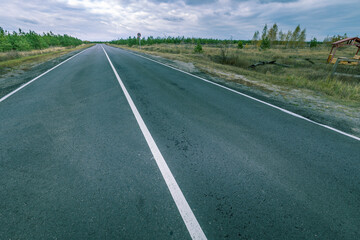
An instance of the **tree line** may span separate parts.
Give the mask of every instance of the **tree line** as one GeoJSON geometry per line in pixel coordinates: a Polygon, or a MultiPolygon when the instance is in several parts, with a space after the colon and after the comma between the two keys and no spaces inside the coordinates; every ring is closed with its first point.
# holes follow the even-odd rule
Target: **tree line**
{"type": "Polygon", "coordinates": [[[29,32],[23,32],[20,28],[17,33],[16,31],[10,32],[0,27],[0,52],[4,52],[13,50],[24,51],[32,50],[37,49],[44,49],[49,47],[58,46],[76,46],[80,45],[84,42],[77,38],[70,36],[66,34],[62,35],[56,35],[50,31],[41,35],[33,31],[29,30],[29,32]]]}
{"type": "MultiPolygon", "coordinates": [[[[180,37],[181,36],[175,37],[166,37],[162,38],[158,37],[154,38],[153,36],[150,36],[146,38],[141,38],[140,42],[142,46],[143,45],[164,44],[162,43],[169,44],[214,44],[214,45],[222,43],[231,44],[236,44],[240,41],[238,40],[224,40],[209,38],[188,38],[190,37],[185,38],[184,36],[180,37]]],[[[111,41],[110,43],[120,45],[127,45],[131,47],[132,46],[137,45],[139,44],[139,40],[138,38],[129,36],[128,38],[123,39],[123,38],[116,40],[111,41]]],[[[249,43],[252,41],[242,41],[245,43],[249,43]]]]}
{"type": "MultiPolygon", "coordinates": [[[[289,30],[288,32],[279,31],[278,25],[276,23],[269,29],[267,25],[265,25],[262,31],[262,34],[258,31],[255,32],[252,40],[224,40],[208,38],[185,38],[184,36],[172,37],[165,37],[163,38],[159,37],[153,38],[155,37],[150,36],[146,38],[141,38],[140,41],[141,45],[165,44],[202,44],[211,44],[215,45],[222,44],[238,44],[238,47],[241,48],[246,44],[250,45],[250,44],[254,45],[263,49],[270,48],[276,45],[281,45],[292,48],[299,47],[304,47],[306,44],[306,29],[301,29],[300,25],[297,26],[294,31],[289,30]]],[[[139,45],[139,39],[134,36],[134,37],[129,36],[129,38],[114,40],[109,43],[120,45],[126,45],[130,46],[139,45]]]]}
{"type": "Polygon", "coordinates": [[[323,41],[324,44],[331,45],[331,43],[336,42],[340,40],[342,40],[348,38],[347,33],[343,34],[345,35],[338,35],[340,34],[336,35],[330,36],[325,37],[325,39],[323,41]]]}
{"type": "Polygon", "coordinates": [[[252,44],[256,45],[263,49],[270,48],[276,45],[281,45],[287,48],[293,48],[304,47],[306,44],[306,29],[301,29],[299,24],[293,31],[289,30],[286,32],[280,31],[278,26],[275,22],[270,29],[266,23],[263,29],[261,35],[259,31],[255,32],[252,39],[252,44]]]}

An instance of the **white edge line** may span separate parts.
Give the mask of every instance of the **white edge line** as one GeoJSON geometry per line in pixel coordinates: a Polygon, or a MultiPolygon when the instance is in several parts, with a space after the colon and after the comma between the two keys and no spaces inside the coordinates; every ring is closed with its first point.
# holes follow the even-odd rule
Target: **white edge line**
{"type": "Polygon", "coordinates": [[[283,112],[293,116],[307,121],[320,126],[336,132],[346,136],[354,139],[360,141],[360,137],[355,136],[332,127],[312,120],[300,115],[272,104],[253,97],[230,88],[211,81],[195,75],[179,69],[152,59],[132,52],[124,49],[120,49],[129,53],[135,55],[154,62],[186,74],[204,81],[230,91],[248,98],[266,105],[279,110],[283,112]]]}
{"type": "Polygon", "coordinates": [[[55,66],[48,70],[24,84],[19,87],[6,95],[4,97],[0,98],[0,103],[6,99],[22,89],[23,88],[35,81],[49,72],[53,70],[66,62],[80,54],[89,49],[90,48],[87,48],[82,51],[74,55],[67,59],[55,66]]]}
{"type": "Polygon", "coordinates": [[[190,235],[192,239],[207,239],[195,216],[176,181],[169,168],[167,164],[148,129],[143,120],[126,88],[113,65],[108,55],[103,47],[102,48],[119,83],[126,98],[128,102],[140,128],[151,151],[159,169],[164,179],[174,201],[187,228],[190,235]]]}

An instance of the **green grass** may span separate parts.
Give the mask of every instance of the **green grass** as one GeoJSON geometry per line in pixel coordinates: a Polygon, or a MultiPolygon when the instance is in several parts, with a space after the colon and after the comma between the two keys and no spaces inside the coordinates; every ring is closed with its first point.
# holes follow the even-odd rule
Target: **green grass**
{"type": "MultiPolygon", "coordinates": [[[[213,69],[230,74],[237,74],[242,75],[252,80],[289,88],[290,89],[306,89],[322,94],[331,99],[342,103],[359,106],[360,104],[360,79],[349,77],[340,77],[328,78],[333,66],[334,65],[325,63],[331,48],[323,46],[315,49],[306,48],[300,49],[289,49],[279,48],[262,51],[252,46],[245,45],[244,49],[237,49],[235,45],[231,45],[226,48],[220,45],[203,45],[203,53],[199,54],[194,54],[194,45],[188,44],[157,44],[159,45],[143,46],[141,50],[134,46],[131,48],[125,47],[133,50],[140,51],[164,57],[174,60],[178,60],[186,62],[191,62],[201,70],[213,73],[208,69],[213,69]],[[288,65],[291,67],[286,67],[274,65],[264,65],[253,68],[249,68],[249,66],[260,61],[274,61],[280,64],[288,65]]],[[[339,65],[337,72],[340,72],[360,75],[360,65],[354,66],[349,66],[339,65]]],[[[337,50],[336,57],[353,57],[356,51],[355,47],[350,47],[337,50]]],[[[230,76],[227,80],[231,80],[230,76]]]]}

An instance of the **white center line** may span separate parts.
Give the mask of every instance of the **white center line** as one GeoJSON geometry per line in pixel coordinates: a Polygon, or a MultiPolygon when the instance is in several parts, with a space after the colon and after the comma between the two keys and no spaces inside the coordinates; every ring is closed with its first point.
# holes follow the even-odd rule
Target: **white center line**
{"type": "Polygon", "coordinates": [[[195,216],[176,181],[160,151],[155,142],[143,120],[122,81],[112,63],[107,53],[103,47],[102,47],[105,54],[116,77],[129,104],[133,113],[142,132],[150,149],[170,192],[175,203],[185,224],[192,239],[207,239],[195,216]]]}

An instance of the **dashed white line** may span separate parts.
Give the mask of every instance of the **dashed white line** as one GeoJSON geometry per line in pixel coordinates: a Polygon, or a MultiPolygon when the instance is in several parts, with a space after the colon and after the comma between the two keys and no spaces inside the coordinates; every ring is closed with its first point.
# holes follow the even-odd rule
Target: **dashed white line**
{"type": "Polygon", "coordinates": [[[123,50],[137,56],[159,64],[175,70],[181,72],[209,83],[225,89],[248,98],[266,105],[279,110],[283,112],[293,116],[299,118],[317,125],[328,129],[338,133],[354,139],[360,141],[360,138],[332,127],[312,120],[300,115],[272,104],[269,103],[256,98],[227,87],[211,81],[195,75],[166,64],[160,62],[144,56],[143,56],[129,51],[123,50]]]}
{"type": "Polygon", "coordinates": [[[151,151],[159,169],[164,179],[174,201],[187,228],[190,235],[192,239],[206,239],[206,237],[196,218],[183,194],[161,153],[148,129],[136,107],[133,101],[126,88],[113,65],[107,53],[102,46],[104,52],[115,75],[128,102],[135,117],[140,128],[151,151]]]}
{"type": "Polygon", "coordinates": [[[63,64],[73,58],[89,49],[89,48],[86,49],[78,53],[67,59],[55,66],[41,74],[28,82],[22,85],[18,88],[14,90],[6,95],[4,97],[0,98],[0,103],[14,94],[30,84],[46,74],[63,64]]]}

